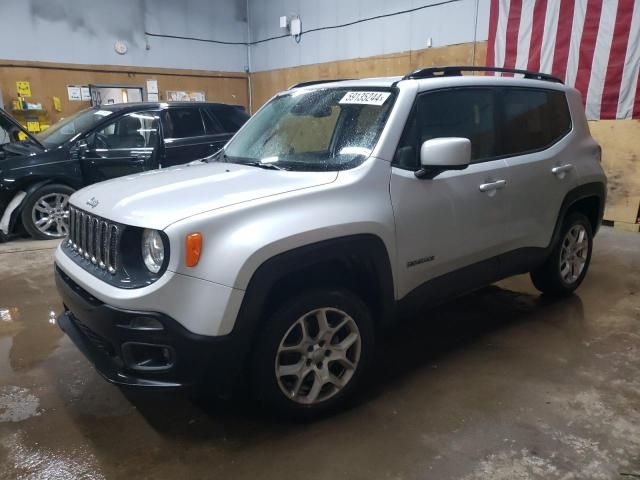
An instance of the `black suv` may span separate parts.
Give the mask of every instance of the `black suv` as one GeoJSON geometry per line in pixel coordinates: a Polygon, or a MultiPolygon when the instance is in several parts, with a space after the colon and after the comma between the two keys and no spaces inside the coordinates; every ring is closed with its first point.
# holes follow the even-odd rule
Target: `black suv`
{"type": "Polygon", "coordinates": [[[68,198],[74,191],[87,185],[116,177],[182,164],[209,156],[219,150],[244,123],[249,118],[242,107],[210,103],[131,103],[99,106],[84,110],[55,124],[51,128],[31,136],[11,117],[0,109],[0,241],[23,231],[38,239],[64,238],[68,230],[68,198]]]}

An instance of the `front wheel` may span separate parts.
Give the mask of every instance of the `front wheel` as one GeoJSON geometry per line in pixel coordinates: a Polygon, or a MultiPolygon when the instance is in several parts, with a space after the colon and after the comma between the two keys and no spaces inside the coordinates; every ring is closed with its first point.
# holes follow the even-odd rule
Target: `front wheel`
{"type": "Polygon", "coordinates": [[[27,197],[21,215],[22,222],[25,229],[34,239],[55,239],[62,238],[68,234],[69,210],[68,199],[74,191],[71,187],[60,184],[49,184],[40,188],[27,197]]]}
{"type": "Polygon", "coordinates": [[[283,303],[268,320],[258,342],[253,361],[252,373],[254,390],[257,398],[282,416],[299,419],[308,419],[321,415],[343,403],[355,392],[371,362],[374,345],[374,330],[369,310],[358,297],[347,291],[313,290],[283,303]]]}
{"type": "Polygon", "coordinates": [[[556,295],[566,295],[574,291],[583,281],[587,273],[591,258],[593,243],[593,234],[591,224],[585,215],[578,213],[572,213],[564,220],[559,241],[544,264],[537,269],[531,272],[531,278],[536,288],[545,294],[556,295]]]}

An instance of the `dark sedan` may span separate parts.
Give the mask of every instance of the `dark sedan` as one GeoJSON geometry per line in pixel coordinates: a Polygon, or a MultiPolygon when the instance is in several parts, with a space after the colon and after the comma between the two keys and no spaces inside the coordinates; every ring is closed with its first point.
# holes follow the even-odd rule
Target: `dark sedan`
{"type": "Polygon", "coordinates": [[[89,108],[62,120],[43,132],[33,136],[26,133],[14,119],[0,109],[0,241],[24,230],[34,238],[48,239],[65,237],[68,230],[68,198],[74,191],[87,185],[112,178],[185,163],[212,155],[223,146],[249,117],[242,107],[213,103],[129,103],[89,108]]]}

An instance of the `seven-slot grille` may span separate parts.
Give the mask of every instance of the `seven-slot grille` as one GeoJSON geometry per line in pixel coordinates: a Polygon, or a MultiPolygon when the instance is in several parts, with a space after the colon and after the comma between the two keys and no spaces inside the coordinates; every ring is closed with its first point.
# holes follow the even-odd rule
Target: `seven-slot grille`
{"type": "Polygon", "coordinates": [[[81,257],[102,269],[107,270],[110,274],[115,274],[119,265],[119,242],[121,234],[121,226],[90,214],[70,205],[69,219],[70,223],[67,245],[81,257]]]}

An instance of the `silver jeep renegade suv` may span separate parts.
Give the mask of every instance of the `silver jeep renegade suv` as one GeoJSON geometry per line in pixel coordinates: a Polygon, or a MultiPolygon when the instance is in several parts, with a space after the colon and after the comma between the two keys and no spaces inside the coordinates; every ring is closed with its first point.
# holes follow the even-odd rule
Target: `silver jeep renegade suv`
{"type": "Polygon", "coordinates": [[[58,323],[107,380],[118,384],[162,388],[205,385],[226,393],[243,382],[258,400],[282,414],[306,417],[324,412],[347,400],[361,383],[371,365],[378,333],[406,314],[516,274],[530,272],[535,287],[549,295],[569,294],[581,284],[589,267],[593,237],[601,223],[607,182],[600,164],[601,148],[591,137],[579,93],[549,75],[519,71],[507,76],[462,75],[481,66],[420,69],[404,77],[300,84],[273,97],[216,155],[198,162],[109,181],[80,190],[71,197],[70,235],[58,248],[55,259],[56,281],[66,309],[58,323]]]}

